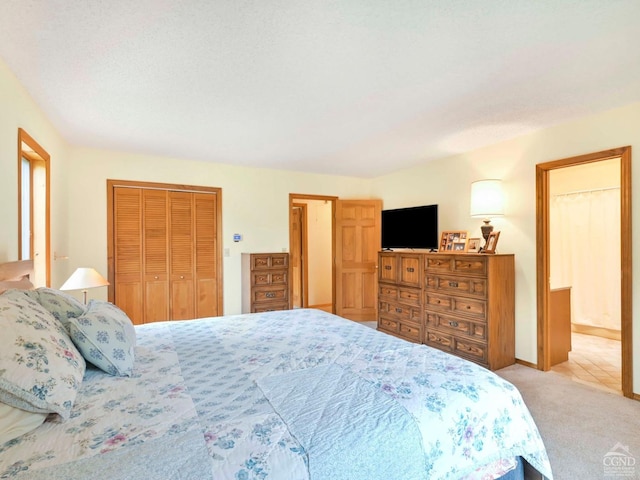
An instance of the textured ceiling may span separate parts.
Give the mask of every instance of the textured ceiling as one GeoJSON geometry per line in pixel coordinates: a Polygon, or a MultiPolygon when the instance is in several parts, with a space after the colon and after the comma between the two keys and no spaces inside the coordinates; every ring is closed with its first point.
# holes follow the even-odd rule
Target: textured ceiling
{"type": "Polygon", "coordinates": [[[640,101],[640,0],[225,0],[0,0],[0,56],[70,144],[250,166],[365,177],[375,176],[480,147],[584,115],[640,101]]]}

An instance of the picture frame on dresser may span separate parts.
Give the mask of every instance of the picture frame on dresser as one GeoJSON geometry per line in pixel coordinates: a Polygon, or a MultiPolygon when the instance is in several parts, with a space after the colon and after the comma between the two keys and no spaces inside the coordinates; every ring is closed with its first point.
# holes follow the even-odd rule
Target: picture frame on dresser
{"type": "Polygon", "coordinates": [[[439,252],[448,253],[467,253],[468,231],[443,231],[441,237],[439,252]]]}
{"type": "Polygon", "coordinates": [[[486,247],[482,252],[482,253],[491,254],[495,254],[498,241],[500,235],[500,231],[495,231],[490,233],[487,239],[486,246],[486,247]]]}
{"type": "Polygon", "coordinates": [[[467,253],[477,253],[480,251],[481,247],[481,238],[470,238],[468,241],[467,253]]]}

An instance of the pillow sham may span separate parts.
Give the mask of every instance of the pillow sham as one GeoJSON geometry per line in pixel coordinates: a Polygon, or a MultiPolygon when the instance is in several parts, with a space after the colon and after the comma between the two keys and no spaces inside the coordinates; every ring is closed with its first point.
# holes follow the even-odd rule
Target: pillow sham
{"type": "Polygon", "coordinates": [[[135,330],[129,317],[120,309],[112,303],[95,300],[91,300],[85,313],[76,318],[69,318],[69,330],[71,338],[86,360],[107,373],[116,376],[131,376],[133,372],[134,358],[134,349],[136,342],[135,330]]]}
{"type": "Polygon", "coordinates": [[[58,290],[44,287],[40,287],[35,290],[38,296],[38,300],[41,305],[55,317],[58,321],[62,323],[66,331],[69,332],[68,321],[69,318],[78,317],[84,313],[86,306],[81,302],[70,295],[58,290]]]}
{"type": "Polygon", "coordinates": [[[84,375],[86,364],[84,359],[70,340],[61,324],[31,296],[33,292],[17,290],[10,290],[0,295],[0,387],[0,402],[31,412],[42,413],[56,413],[64,419],[68,418],[84,375]]]}
{"type": "Polygon", "coordinates": [[[44,422],[48,414],[44,413],[39,413],[29,412],[0,402],[0,446],[7,442],[27,433],[35,429],[44,422]]]}

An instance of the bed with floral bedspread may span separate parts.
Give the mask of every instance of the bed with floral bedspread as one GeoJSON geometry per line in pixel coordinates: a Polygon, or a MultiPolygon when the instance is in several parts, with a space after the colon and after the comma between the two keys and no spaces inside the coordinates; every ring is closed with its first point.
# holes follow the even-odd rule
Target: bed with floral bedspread
{"type": "MultiPolygon", "coordinates": [[[[36,428],[0,445],[0,478],[33,479],[261,479],[317,479],[333,465],[347,478],[406,478],[412,470],[425,479],[506,478],[522,458],[549,479],[553,478],[545,449],[534,422],[516,388],[493,373],[474,364],[423,345],[415,345],[330,314],[312,309],[294,310],[150,324],[136,327],[132,370],[124,375],[94,367],[90,349],[75,399],[36,428]],[[400,456],[395,464],[375,465],[390,437],[400,456]],[[358,422],[362,422],[367,435],[358,435],[358,422]],[[323,443],[343,440],[339,449],[323,443]]],[[[64,325],[79,346],[78,332],[64,325]]]]}

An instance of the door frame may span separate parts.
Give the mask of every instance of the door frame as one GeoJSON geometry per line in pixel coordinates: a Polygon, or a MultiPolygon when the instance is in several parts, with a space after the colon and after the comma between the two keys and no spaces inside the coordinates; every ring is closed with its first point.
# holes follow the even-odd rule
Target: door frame
{"type": "MultiPolygon", "coordinates": [[[[333,196],[306,194],[301,194],[289,193],[289,251],[292,251],[293,234],[292,223],[292,211],[294,204],[301,200],[317,200],[331,202],[331,245],[332,271],[331,275],[332,285],[332,313],[335,313],[336,295],[336,277],[335,254],[336,245],[335,224],[336,202],[339,197],[333,196]]],[[[300,258],[306,263],[303,266],[304,272],[308,271],[308,257],[306,255],[300,258]]],[[[289,282],[290,284],[289,298],[293,298],[293,282],[289,282]]],[[[308,296],[308,284],[307,287],[307,292],[305,292],[308,296]]]]}
{"type": "Polygon", "coordinates": [[[537,281],[537,369],[545,371],[551,369],[550,352],[550,339],[549,318],[550,290],[549,281],[550,275],[549,174],[551,170],[620,157],[620,181],[621,227],[620,235],[621,247],[621,334],[622,392],[625,397],[634,398],[633,390],[632,285],[632,186],[631,169],[632,165],[631,146],[627,146],[543,163],[536,165],[536,257],[537,281]]]}

